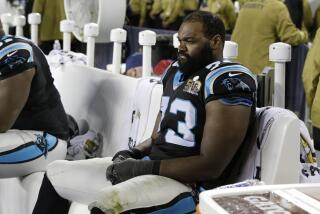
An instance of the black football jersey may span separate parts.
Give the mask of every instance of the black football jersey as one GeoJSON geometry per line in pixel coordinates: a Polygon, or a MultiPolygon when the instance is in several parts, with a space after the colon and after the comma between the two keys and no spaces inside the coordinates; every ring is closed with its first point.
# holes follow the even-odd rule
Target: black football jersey
{"type": "Polygon", "coordinates": [[[162,98],[161,107],[162,116],[159,131],[159,136],[152,148],[150,156],[151,159],[167,159],[197,155],[200,153],[200,147],[206,116],[205,107],[206,103],[215,100],[219,100],[226,105],[243,105],[255,108],[257,83],[255,75],[245,67],[237,63],[223,62],[217,61],[187,77],[180,71],[177,62],[173,63],[164,75],[162,81],[164,90],[162,98]]]}

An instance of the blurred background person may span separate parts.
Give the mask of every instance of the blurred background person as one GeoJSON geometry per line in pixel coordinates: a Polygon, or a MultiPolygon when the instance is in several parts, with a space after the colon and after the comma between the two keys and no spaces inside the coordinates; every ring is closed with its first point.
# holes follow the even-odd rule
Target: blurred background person
{"type": "Polygon", "coordinates": [[[162,59],[154,66],[153,71],[153,72],[155,76],[160,76],[158,77],[162,76],[169,67],[173,62],[173,60],[169,59],[162,59]]]}
{"type": "Polygon", "coordinates": [[[200,5],[200,10],[208,11],[214,14],[219,16],[222,20],[225,26],[226,30],[227,33],[231,33],[234,27],[236,20],[237,16],[235,10],[234,3],[230,0],[203,0],[201,6],[200,5]]]}
{"type": "Polygon", "coordinates": [[[312,46],[307,56],[304,67],[303,74],[303,80],[306,97],[307,103],[311,110],[311,118],[313,129],[314,146],[317,151],[320,151],[320,79],[319,81],[320,75],[320,54],[319,56],[320,50],[320,27],[317,32],[312,46]]]}
{"type": "Polygon", "coordinates": [[[303,27],[305,27],[308,32],[311,28],[313,24],[313,19],[311,7],[308,0],[303,0],[303,27]]]}
{"type": "Polygon", "coordinates": [[[238,61],[247,67],[256,74],[260,74],[265,66],[271,66],[271,62],[269,62],[269,45],[275,42],[280,41],[295,46],[304,43],[308,41],[308,33],[297,28],[291,19],[287,8],[284,3],[278,0],[265,0],[267,1],[254,0],[250,1],[245,1],[241,7],[231,39],[231,40],[239,44],[239,50],[238,61]]]}
{"type": "Polygon", "coordinates": [[[53,49],[53,45],[55,40],[62,42],[63,36],[60,30],[60,21],[65,19],[64,4],[64,0],[34,0],[32,12],[36,12],[41,14],[41,23],[39,27],[39,46],[46,55],[53,49]]]}
{"type": "Polygon", "coordinates": [[[126,65],[126,70],[124,74],[128,76],[135,77],[141,77],[142,75],[142,54],[140,52],[136,52],[134,53],[128,57],[125,63],[126,65]]]}
{"type": "Polygon", "coordinates": [[[315,29],[318,29],[320,26],[320,7],[319,7],[316,12],[315,15],[314,19],[314,23],[315,29]]]}
{"type": "MultiPolygon", "coordinates": [[[[128,57],[126,61],[126,66],[125,75],[137,78],[142,77],[142,56],[141,52],[136,52],[128,57]]],[[[174,61],[170,59],[160,59],[155,65],[151,74],[155,76],[162,76],[162,75],[171,64],[174,61]]]]}
{"type": "MultiPolygon", "coordinates": [[[[161,28],[173,30],[178,30],[180,25],[181,24],[184,17],[188,14],[198,9],[198,1],[196,0],[154,0],[154,2],[150,13],[149,14],[150,18],[156,21],[161,22],[161,28]]],[[[158,29],[160,24],[159,23],[155,25],[158,29]]]]}
{"type": "Polygon", "coordinates": [[[151,0],[130,0],[127,7],[127,16],[129,20],[130,21],[126,24],[130,25],[142,27],[151,27],[153,26],[152,19],[150,19],[149,14],[152,8],[153,2],[155,1],[151,0]]]}
{"type": "Polygon", "coordinates": [[[296,27],[303,30],[308,31],[310,30],[313,24],[313,19],[310,5],[308,1],[309,0],[285,0],[284,2],[287,7],[291,18],[296,27]]]}

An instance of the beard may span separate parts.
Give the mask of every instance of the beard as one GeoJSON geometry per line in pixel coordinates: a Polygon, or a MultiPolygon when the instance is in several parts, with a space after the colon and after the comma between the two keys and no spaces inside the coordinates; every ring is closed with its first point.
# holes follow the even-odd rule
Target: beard
{"type": "Polygon", "coordinates": [[[203,50],[203,51],[199,52],[202,53],[197,56],[191,57],[191,56],[187,54],[182,52],[178,52],[178,58],[177,56],[179,67],[181,72],[187,75],[190,75],[202,69],[207,65],[215,61],[215,58],[213,54],[212,50],[209,45],[206,45],[203,50]]]}

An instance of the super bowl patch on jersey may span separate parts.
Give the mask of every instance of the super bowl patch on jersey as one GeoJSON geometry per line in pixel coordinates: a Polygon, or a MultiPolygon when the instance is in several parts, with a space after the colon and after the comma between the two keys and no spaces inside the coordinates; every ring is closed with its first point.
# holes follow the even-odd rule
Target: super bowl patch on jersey
{"type": "Polygon", "coordinates": [[[188,79],[186,84],[183,90],[183,91],[194,95],[198,95],[199,90],[200,92],[201,86],[201,82],[199,80],[199,76],[196,76],[192,79],[188,79]]]}

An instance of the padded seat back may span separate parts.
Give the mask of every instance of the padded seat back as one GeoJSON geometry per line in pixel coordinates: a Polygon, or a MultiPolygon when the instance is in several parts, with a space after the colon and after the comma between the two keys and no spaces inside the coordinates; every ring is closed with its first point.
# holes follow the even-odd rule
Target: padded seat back
{"type": "Polygon", "coordinates": [[[67,64],[52,72],[55,80],[54,82],[61,96],[61,99],[67,113],[73,116],[77,122],[87,121],[90,129],[102,135],[103,139],[103,147],[102,156],[109,156],[122,149],[128,148],[129,137],[132,130],[133,110],[137,108],[141,109],[140,114],[140,121],[143,122],[136,130],[136,135],[141,140],[145,139],[151,136],[153,126],[155,122],[157,114],[160,108],[160,103],[162,92],[162,85],[152,82],[149,78],[142,79],[138,79],[118,74],[116,74],[103,70],[75,64],[67,64]],[[140,100],[138,104],[134,103],[136,99],[140,100]]]}
{"type": "Polygon", "coordinates": [[[288,110],[275,107],[267,107],[263,108],[257,108],[257,140],[253,145],[246,161],[238,181],[246,180],[245,179],[259,178],[267,184],[272,184],[299,183],[300,161],[299,157],[300,155],[300,138],[299,121],[295,114],[288,110]]]}

